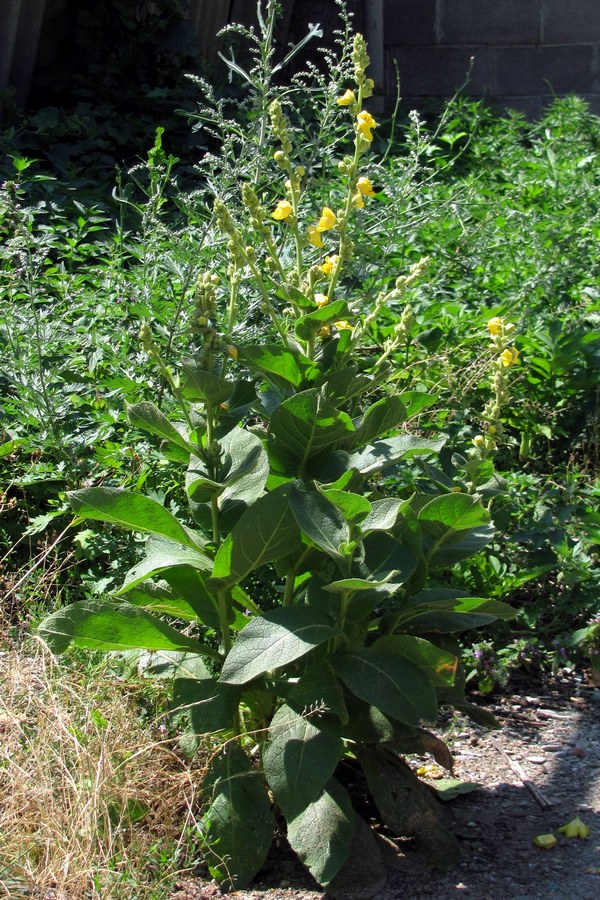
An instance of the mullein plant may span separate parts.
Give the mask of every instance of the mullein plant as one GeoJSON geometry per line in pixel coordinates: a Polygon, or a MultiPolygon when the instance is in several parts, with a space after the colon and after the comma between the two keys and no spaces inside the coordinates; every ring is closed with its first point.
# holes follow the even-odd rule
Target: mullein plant
{"type": "MultiPolygon", "coordinates": [[[[188,716],[191,735],[215,738],[203,785],[204,808],[198,831],[209,870],[226,889],[243,887],[257,874],[270,848],[275,827],[285,828],[289,844],[330,896],[342,895],[349,880],[366,897],[381,886],[385,877],[378,838],[361,817],[344,782],[344,772],[361,767],[383,823],[396,835],[411,835],[424,844],[434,865],[445,868],[457,862],[458,842],[440,821],[440,804],[403,759],[402,753],[431,754],[440,766],[452,770],[450,750],[424,726],[435,721],[440,706],[452,706],[484,724],[495,725],[491,715],[467,702],[455,634],[514,614],[508,605],[445,585],[444,576],[455,563],[479,552],[495,535],[482,492],[431,481],[426,490],[399,497],[385,477],[439,453],[447,438],[411,432],[410,420],[428,401],[426,393],[397,391],[392,362],[410,353],[412,285],[425,276],[426,259],[368,302],[353,300],[354,236],[368,205],[379,202],[367,164],[377,123],[364,105],[373,91],[364,39],[356,34],[352,48],[353,84],[338,89],[337,104],[349,132],[350,153],[342,155],[332,185],[309,180],[282,105],[275,99],[269,106],[272,172],[268,186],[250,177],[240,186],[237,203],[220,196],[214,202],[214,220],[223,240],[215,242],[215,267],[197,277],[191,325],[194,352],[177,373],[164,363],[150,324],[142,326],[141,341],[169,387],[179,412],[168,416],[149,400],[128,407],[130,422],[160,438],[168,458],[185,466],[183,485],[190,509],[183,519],[152,498],[110,487],[91,487],[69,495],[76,517],[99,520],[148,534],[144,557],[131,569],[115,596],[81,602],[47,617],[40,632],[57,652],[71,645],[117,650],[138,648],[168,656],[174,676],[174,709],[188,716]],[[383,348],[372,339],[378,314],[391,303],[404,305],[395,330],[383,348]],[[243,320],[251,311],[263,326],[255,343],[244,340],[243,320]],[[351,866],[356,857],[370,865],[351,866]]],[[[499,410],[489,408],[488,433],[499,425],[499,410]]],[[[500,380],[494,398],[504,403],[500,380]]]]}

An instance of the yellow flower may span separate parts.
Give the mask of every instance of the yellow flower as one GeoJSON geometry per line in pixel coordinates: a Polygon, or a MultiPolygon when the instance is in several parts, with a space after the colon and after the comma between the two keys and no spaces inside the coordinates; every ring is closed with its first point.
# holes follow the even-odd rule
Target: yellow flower
{"type": "Polygon", "coordinates": [[[507,368],[517,363],[519,358],[519,352],[514,348],[507,348],[501,353],[499,358],[503,366],[507,368]]]}
{"type": "Polygon", "coordinates": [[[336,328],[339,330],[351,330],[353,329],[353,325],[349,323],[349,322],[345,320],[341,320],[334,323],[336,328]]]}
{"type": "Polygon", "coordinates": [[[312,225],[308,227],[307,231],[309,243],[315,247],[320,248],[324,246],[321,234],[318,229],[316,225],[312,225]]]}
{"type": "Polygon", "coordinates": [[[227,352],[230,357],[235,360],[238,356],[238,352],[237,348],[232,345],[228,345],[227,348],[227,352]]]}
{"type": "Polygon", "coordinates": [[[293,210],[292,206],[290,202],[286,200],[280,200],[272,213],[272,218],[278,221],[285,220],[292,214],[293,210]]]}
{"type": "Polygon", "coordinates": [[[369,143],[373,140],[372,133],[373,128],[377,127],[377,123],[368,111],[364,110],[357,115],[357,130],[369,143]]]}
{"type": "Polygon", "coordinates": [[[577,817],[564,826],[561,827],[557,830],[568,838],[574,838],[576,837],[585,839],[589,838],[590,830],[581,819],[580,817],[577,817]]]}
{"type": "Polygon", "coordinates": [[[352,197],[352,206],[355,208],[364,208],[364,202],[363,197],[361,193],[357,191],[352,197]]]}
{"type": "Polygon", "coordinates": [[[499,317],[493,317],[488,321],[487,326],[492,336],[500,335],[502,331],[503,319],[499,317]]]}
{"type": "Polygon", "coordinates": [[[321,216],[319,222],[316,227],[319,232],[322,232],[333,228],[337,222],[337,219],[333,211],[327,207],[323,207],[321,216]]]}
{"type": "Polygon", "coordinates": [[[483,448],[485,445],[485,438],[484,436],[479,434],[474,437],[472,442],[476,448],[483,448]]]}
{"type": "Polygon", "coordinates": [[[321,328],[317,334],[318,337],[323,338],[329,337],[331,332],[330,327],[331,326],[326,325],[321,328]]]}
{"type": "Polygon", "coordinates": [[[321,266],[321,270],[327,275],[331,275],[335,266],[337,265],[339,257],[336,254],[331,256],[326,256],[325,260],[321,266]]]}
{"type": "Polygon", "coordinates": [[[329,301],[327,295],[323,293],[315,293],[314,301],[318,308],[324,307],[329,301]]]}
{"type": "Polygon", "coordinates": [[[375,197],[375,192],[373,189],[372,184],[369,178],[365,176],[361,176],[357,182],[357,188],[360,193],[365,196],[371,197],[375,197]]]}
{"type": "Polygon", "coordinates": [[[535,837],[533,843],[538,847],[545,849],[552,849],[557,842],[557,838],[552,834],[543,834],[535,837]]]}
{"type": "Polygon", "coordinates": [[[337,98],[338,105],[343,106],[349,106],[357,102],[354,94],[351,89],[346,89],[345,93],[341,96],[337,98]]]}

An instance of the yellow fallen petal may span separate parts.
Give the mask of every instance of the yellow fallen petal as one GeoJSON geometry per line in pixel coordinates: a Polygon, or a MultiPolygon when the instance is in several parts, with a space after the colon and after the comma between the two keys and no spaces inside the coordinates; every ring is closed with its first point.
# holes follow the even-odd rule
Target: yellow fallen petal
{"type": "Polygon", "coordinates": [[[543,834],[535,837],[533,843],[538,847],[544,849],[552,849],[557,842],[557,838],[552,834],[543,834]]]}
{"type": "Polygon", "coordinates": [[[577,817],[557,830],[568,838],[580,838],[585,839],[589,838],[590,830],[588,826],[582,821],[580,817],[577,817]]]}

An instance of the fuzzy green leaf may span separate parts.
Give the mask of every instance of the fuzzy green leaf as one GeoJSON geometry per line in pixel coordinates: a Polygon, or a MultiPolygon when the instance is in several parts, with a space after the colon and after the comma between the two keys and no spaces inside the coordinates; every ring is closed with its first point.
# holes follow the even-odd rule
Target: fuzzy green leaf
{"type": "Polygon", "coordinates": [[[234,390],[235,382],[221,378],[199,367],[192,360],[184,360],[182,366],[187,378],[182,390],[183,396],[192,401],[203,401],[218,405],[228,400],[234,390]]]}
{"type": "Polygon", "coordinates": [[[284,666],[305,655],[315,648],[338,634],[331,619],[322,611],[306,606],[293,606],[273,610],[252,620],[240,631],[235,643],[224,664],[220,680],[227,683],[244,684],[264,673],[284,666]]]}
{"type": "Polygon", "coordinates": [[[395,653],[412,662],[424,671],[433,685],[447,687],[454,683],[458,661],[457,657],[440,649],[426,639],[408,635],[387,635],[379,639],[372,645],[374,649],[395,653]]]}
{"type": "Polygon", "coordinates": [[[207,585],[209,590],[225,588],[243,580],[248,574],[260,566],[285,556],[301,546],[300,532],[288,503],[289,485],[282,485],[254,502],[241,516],[231,532],[218,550],[215,560],[212,576],[207,585]]]}
{"type": "Polygon", "coordinates": [[[196,549],[201,545],[200,537],[180,523],[177,518],[158,502],[144,495],[134,493],[118,488],[92,487],[68,493],[71,508],[77,516],[116,524],[134,531],[145,532],[160,535],[178,543],[196,549]]]}
{"type": "Polygon", "coordinates": [[[123,584],[116,593],[117,596],[123,594],[141,582],[157,575],[166,569],[173,567],[186,566],[203,571],[211,571],[214,561],[197,547],[184,547],[180,544],[151,534],[146,543],[144,558],[127,572],[123,584]]]}
{"type": "Polygon", "coordinates": [[[179,677],[174,680],[173,693],[173,705],[175,713],[184,711],[188,713],[193,732],[198,735],[215,733],[221,731],[228,731],[232,729],[234,715],[240,699],[240,691],[237,687],[221,683],[213,678],[204,678],[200,679],[179,677]]]}
{"type": "Polygon", "coordinates": [[[295,520],[303,534],[318,547],[334,558],[343,558],[343,551],[342,546],[350,541],[350,533],[347,523],[337,508],[320,493],[306,490],[300,481],[291,486],[289,493],[289,504],[295,520]]]}
{"type": "Polygon", "coordinates": [[[265,782],[260,774],[252,768],[251,760],[236,742],[230,742],[213,757],[203,782],[204,814],[200,824],[201,844],[204,856],[212,875],[227,890],[244,888],[258,871],[264,862],[272,842],[274,822],[265,782]]]}
{"type": "Polygon", "coordinates": [[[273,375],[287,382],[297,388],[305,381],[314,378],[319,372],[318,367],[303,354],[286,349],[282,347],[268,345],[247,345],[240,349],[238,361],[248,366],[251,371],[256,370],[267,375],[273,375]]]}
{"type": "Polygon", "coordinates": [[[287,838],[292,848],[320,885],[324,887],[331,881],[347,859],[355,827],[355,815],[347,792],[336,779],[331,778],[319,798],[288,823],[287,838]]]}
{"type": "Polygon", "coordinates": [[[263,769],[268,782],[278,804],[289,821],[317,799],[336,767],[343,749],[342,739],[329,731],[322,731],[318,723],[318,715],[300,714],[284,704],[277,711],[271,722],[268,742],[262,750],[263,769]]]}
{"type": "Polygon", "coordinates": [[[383,398],[375,403],[366,410],[359,426],[356,430],[353,443],[353,448],[358,448],[398,427],[406,418],[406,409],[400,399],[394,395],[383,398]]]}
{"type": "Polygon", "coordinates": [[[403,434],[384,440],[379,440],[361,450],[350,454],[346,464],[348,468],[355,468],[364,474],[373,474],[395,464],[404,458],[423,453],[440,452],[447,438],[429,439],[407,434],[403,434]]]}
{"type": "Polygon", "coordinates": [[[330,662],[334,670],[353,694],[403,723],[410,725],[418,725],[421,719],[434,720],[437,713],[437,702],[434,688],[421,669],[413,663],[394,654],[367,647],[357,650],[350,650],[332,657],[330,662]]]}
{"type": "Polygon", "coordinates": [[[148,401],[143,401],[127,406],[127,415],[130,422],[133,426],[159,437],[190,453],[194,452],[195,448],[168,419],[155,404],[148,401]]]}
{"type": "Polygon", "coordinates": [[[306,341],[310,340],[315,335],[325,326],[347,317],[351,313],[347,304],[344,300],[337,300],[297,319],[295,325],[295,333],[301,340],[306,341]]]}
{"type": "Polygon", "coordinates": [[[185,636],[161,620],[139,608],[125,603],[114,604],[99,600],[85,600],[60,610],[42,620],[38,633],[55,653],[61,653],[70,645],[107,651],[132,649],[163,650],[190,650],[205,655],[216,656],[216,652],[208,649],[196,640],[185,636]]]}

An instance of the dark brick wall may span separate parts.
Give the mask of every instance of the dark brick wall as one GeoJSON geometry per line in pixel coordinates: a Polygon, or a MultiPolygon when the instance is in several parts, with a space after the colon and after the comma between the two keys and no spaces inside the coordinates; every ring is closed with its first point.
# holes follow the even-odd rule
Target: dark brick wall
{"type": "Polygon", "coordinates": [[[554,95],[576,93],[584,96],[595,112],[600,114],[600,0],[385,0],[385,30],[386,94],[394,93],[395,60],[399,66],[403,101],[416,106],[424,99],[448,97],[463,83],[472,57],[472,75],[465,92],[501,105],[516,107],[535,117],[554,95]]]}
{"type": "MultiPolygon", "coordinates": [[[[405,104],[418,107],[425,99],[450,97],[464,82],[472,59],[471,79],[464,92],[499,104],[516,107],[535,117],[555,94],[577,93],[585,97],[594,111],[600,114],[600,0],[384,0],[384,31],[385,93],[390,99],[396,95],[395,60],[399,65],[402,97],[405,104]]],[[[286,0],[294,4],[291,19],[291,37],[297,39],[304,33],[308,21],[320,21],[329,35],[337,23],[337,7],[334,0],[286,0]]],[[[350,0],[349,6],[355,13],[355,28],[362,29],[364,7],[373,0],[350,0]]]]}

